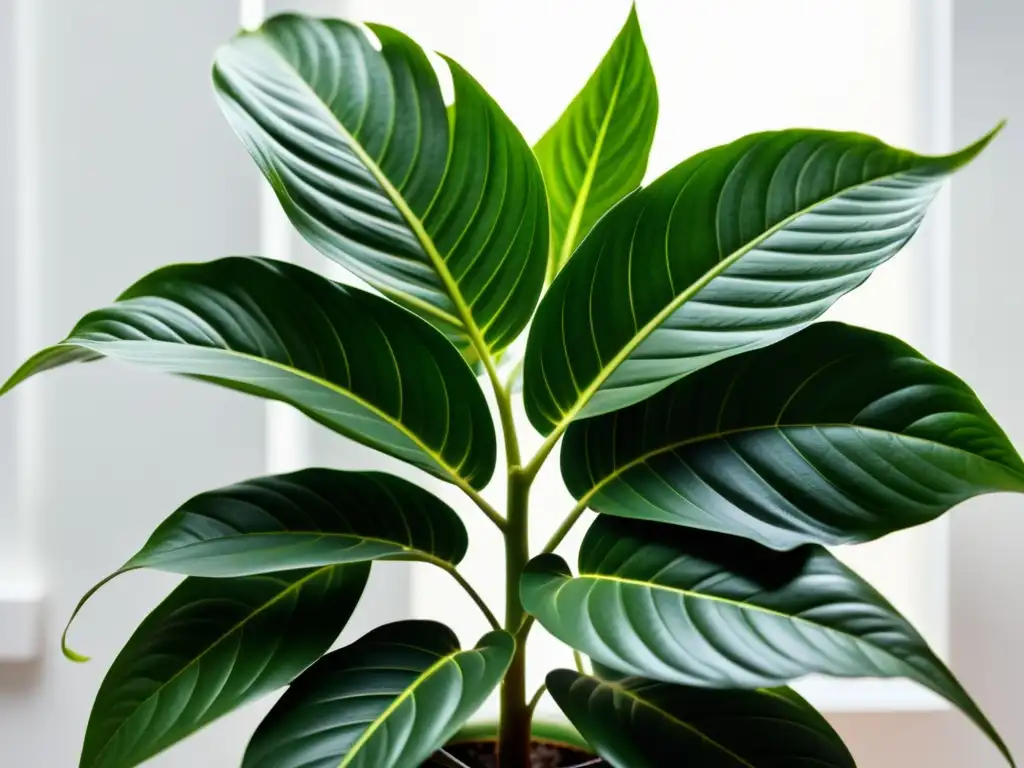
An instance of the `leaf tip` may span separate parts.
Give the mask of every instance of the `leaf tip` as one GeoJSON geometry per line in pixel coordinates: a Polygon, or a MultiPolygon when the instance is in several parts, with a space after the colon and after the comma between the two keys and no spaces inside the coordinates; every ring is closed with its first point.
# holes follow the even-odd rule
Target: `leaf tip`
{"type": "Polygon", "coordinates": [[[995,138],[1004,128],[1007,121],[1004,119],[998,122],[991,130],[969,145],[959,150],[948,157],[948,159],[954,169],[958,169],[966,165],[977,157],[995,138]]]}

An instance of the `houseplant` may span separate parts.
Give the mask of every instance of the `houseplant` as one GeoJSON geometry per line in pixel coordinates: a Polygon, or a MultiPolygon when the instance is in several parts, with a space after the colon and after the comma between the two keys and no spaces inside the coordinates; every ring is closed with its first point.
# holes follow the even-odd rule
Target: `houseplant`
{"type": "Polygon", "coordinates": [[[188,577],[139,628],[112,666],[97,697],[80,764],[93,768],[135,765],[256,696],[292,684],[248,746],[244,766],[407,766],[469,758],[448,742],[500,683],[502,768],[526,766],[533,700],[523,681],[524,643],[535,621],[593,661],[593,675],[560,669],[549,676],[550,692],[595,752],[616,766],[719,765],[853,764],[847,752],[819,715],[782,685],[807,673],[910,677],[952,701],[1007,752],[983,714],[907,621],[821,545],[866,541],[934,518],[973,494],[1023,488],[1024,464],[966,384],[889,336],[831,323],[809,324],[912,237],[939,182],[979,153],[991,137],[948,157],[919,157],[861,135],[799,130],[754,135],[690,158],[639,192],[657,112],[655,82],[632,14],[594,76],[533,152],[477,82],[449,60],[455,107],[446,110],[435,73],[420,48],[395,30],[284,16],[233,40],[218,53],[213,79],[225,113],[304,237],[383,294],[343,287],[293,265],[241,258],[167,267],[142,279],[112,305],[86,316],[64,341],[30,359],[4,387],[63,363],[111,356],[290,403],[322,424],[458,486],[505,535],[508,593],[502,622],[480,601],[495,630],[465,650],[440,623],[398,622],[381,628],[339,651],[324,655],[352,612],[373,560],[425,559],[461,579],[457,567],[469,543],[458,514],[425,490],[389,474],[320,469],[247,481],[188,500],[120,570],[155,567],[188,577]],[[542,553],[526,550],[530,484],[559,442],[563,477],[579,503],[542,553]],[[521,394],[532,425],[546,437],[537,455],[521,456],[510,404],[518,369],[510,344],[526,334],[521,394]],[[576,576],[555,552],[565,532],[588,506],[602,512],[584,539],[576,576]],[[504,446],[507,499],[500,511],[482,494],[497,467],[498,439],[482,388],[493,389],[504,446]]]}

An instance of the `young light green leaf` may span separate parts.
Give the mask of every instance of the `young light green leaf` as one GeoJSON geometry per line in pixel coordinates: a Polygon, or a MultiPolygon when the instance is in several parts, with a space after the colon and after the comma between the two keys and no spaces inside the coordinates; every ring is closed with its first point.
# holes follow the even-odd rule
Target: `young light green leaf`
{"type": "Polygon", "coordinates": [[[715,690],[668,684],[633,676],[613,683],[567,670],[557,670],[547,675],[548,690],[561,709],[600,755],[615,768],[663,768],[670,765],[691,765],[703,768],[781,768],[785,766],[816,766],[820,768],[855,768],[853,757],[827,721],[795,692],[787,688],[766,688],[750,690],[715,690]]]}
{"type": "Polygon", "coordinates": [[[417,768],[448,741],[499,684],[511,660],[515,645],[511,634],[499,631],[486,634],[474,649],[462,650],[453,632],[437,622],[409,620],[379,627],[353,644],[325,656],[296,680],[253,735],[243,761],[243,768],[305,768],[312,765],[345,768],[417,768]]]}
{"type": "Polygon", "coordinates": [[[235,579],[187,579],[143,621],[108,671],[94,703],[79,764],[80,768],[132,768],[242,705],[286,685],[327,650],[336,639],[355,608],[369,575],[369,564],[357,564],[235,579]]]}
{"type": "Polygon", "coordinates": [[[645,173],[658,115],[658,96],[655,78],[634,5],[624,26],[593,74],[565,111],[535,146],[535,150],[546,184],[551,210],[551,253],[548,266],[548,281],[552,279],[568,260],[574,249],[602,215],[625,195],[638,187],[645,173]]]}
{"type": "Polygon", "coordinates": [[[687,374],[732,355],[766,346],[802,329],[898,251],[915,232],[941,181],[981,152],[995,132],[963,150],[945,157],[925,157],[893,148],[865,135],[812,130],[788,130],[755,134],[696,155],[620,202],[595,226],[547,292],[532,323],[525,357],[524,400],[530,421],[541,433],[557,436],[572,420],[613,411],[643,400],[687,374]]]}
{"type": "Polygon", "coordinates": [[[863,542],[934,519],[958,503],[981,493],[1024,490],[1024,464],[1004,433],[965,383],[894,337],[837,323],[820,323],[768,348],[729,358],[686,377],[651,398],[623,410],[574,423],[566,432],[561,454],[562,474],[570,493],[601,513],[673,523],[743,536],[777,549],[789,549],[808,542],[834,545],[863,542]]]}
{"type": "Polygon", "coordinates": [[[757,688],[778,686],[812,673],[844,677],[906,677],[928,688],[955,704],[981,728],[1013,764],[1007,747],[976,704],[912,626],[872,587],[820,546],[810,545],[787,552],[772,551],[746,539],[657,523],[600,516],[586,535],[579,553],[579,576],[573,578],[565,561],[555,555],[541,555],[530,562],[521,581],[523,606],[554,636],[612,669],[669,683],[714,688],[757,688]]]}
{"type": "Polygon", "coordinates": [[[365,30],[349,22],[284,15],[270,19],[256,31],[243,33],[218,51],[213,80],[223,112],[274,189],[293,225],[312,245],[390,297],[435,323],[472,362],[486,351],[501,351],[525,328],[541,292],[548,249],[548,215],[541,173],[531,150],[513,124],[477,82],[458,65],[448,59],[456,100],[449,116],[437,78],[422,48],[398,31],[379,25],[369,26],[381,46],[375,48],[365,30]]]}
{"type": "Polygon", "coordinates": [[[468,544],[466,528],[454,510],[428,492],[403,479],[379,472],[351,472],[329,469],[308,469],[289,474],[263,477],[204,493],[189,500],[158,527],[144,546],[120,571],[148,568],[195,576],[234,577],[395,557],[422,559],[454,567],[464,557],[468,544]]]}
{"type": "Polygon", "coordinates": [[[35,373],[71,362],[111,357],[169,373],[181,374],[292,405],[328,428],[417,466],[465,488],[483,488],[492,475],[496,459],[496,439],[488,405],[472,372],[442,335],[426,323],[383,298],[335,283],[295,265],[261,259],[236,257],[203,264],[176,265],[160,269],[135,284],[112,305],[86,315],[64,341],[31,357],[0,390],[1,394],[35,373]]]}

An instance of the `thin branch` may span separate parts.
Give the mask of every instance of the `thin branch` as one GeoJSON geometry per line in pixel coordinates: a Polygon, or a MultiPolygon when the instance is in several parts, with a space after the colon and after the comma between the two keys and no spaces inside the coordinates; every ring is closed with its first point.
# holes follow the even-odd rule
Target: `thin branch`
{"type": "Polygon", "coordinates": [[[543,683],[538,689],[528,703],[527,708],[531,720],[540,701],[547,690],[547,684],[543,683]]]}
{"type": "Polygon", "coordinates": [[[499,529],[503,534],[506,529],[506,520],[478,491],[467,484],[460,484],[459,487],[484,513],[499,529]]]}
{"type": "Polygon", "coordinates": [[[431,763],[436,763],[447,768],[471,768],[443,749],[435,753],[431,758],[431,763]]]}
{"type": "Polygon", "coordinates": [[[524,358],[520,358],[510,370],[502,389],[510,396],[515,390],[516,383],[523,370],[524,364],[524,358]]]}
{"type": "Polygon", "coordinates": [[[483,614],[494,630],[500,630],[501,626],[496,617],[484,600],[479,594],[454,566],[443,567],[453,578],[467,593],[480,609],[483,614]]]}
{"type": "Polygon", "coordinates": [[[547,437],[531,460],[524,467],[524,473],[531,482],[543,465],[545,461],[567,427],[568,421],[563,425],[558,427],[547,437]]]}
{"type": "Polygon", "coordinates": [[[415,562],[425,562],[435,566],[448,573],[463,589],[479,608],[493,629],[500,630],[501,626],[496,617],[482,597],[462,575],[455,566],[445,560],[422,553],[418,553],[410,556],[393,558],[397,560],[403,560],[415,562]]]}
{"type": "Polygon", "coordinates": [[[551,537],[543,549],[543,553],[546,554],[553,552],[569,532],[587,508],[586,497],[583,498],[569,513],[551,537]]]}
{"type": "Polygon", "coordinates": [[[578,672],[582,675],[586,675],[588,674],[585,666],[582,654],[577,650],[573,649],[573,654],[575,665],[578,672]]]}

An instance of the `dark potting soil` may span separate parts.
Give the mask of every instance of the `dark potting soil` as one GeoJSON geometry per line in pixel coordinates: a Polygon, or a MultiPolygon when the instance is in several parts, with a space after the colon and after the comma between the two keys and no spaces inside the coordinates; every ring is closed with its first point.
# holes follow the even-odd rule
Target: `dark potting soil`
{"type": "MultiPolygon", "coordinates": [[[[603,761],[591,764],[592,756],[574,749],[534,742],[532,746],[531,761],[531,768],[570,768],[586,763],[588,768],[608,768],[603,761]]],[[[495,753],[495,743],[487,742],[458,744],[447,747],[446,751],[454,757],[466,764],[470,768],[497,768],[497,759],[495,753]]],[[[427,763],[432,768],[436,763],[427,763]]]]}

